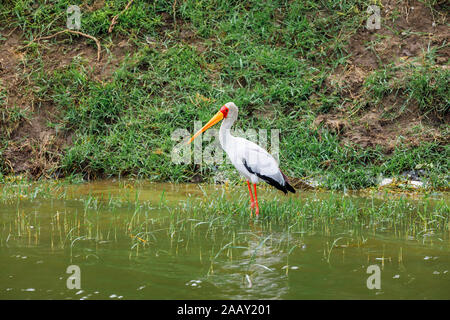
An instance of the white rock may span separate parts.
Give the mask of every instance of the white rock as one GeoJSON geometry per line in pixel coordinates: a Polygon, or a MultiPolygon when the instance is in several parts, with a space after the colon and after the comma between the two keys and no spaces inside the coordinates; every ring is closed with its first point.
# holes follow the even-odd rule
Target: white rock
{"type": "Polygon", "coordinates": [[[385,178],[380,182],[380,186],[383,186],[391,184],[393,181],[393,179],[391,178],[385,178]]]}
{"type": "Polygon", "coordinates": [[[421,181],[411,180],[413,181],[409,181],[409,182],[413,187],[418,188],[422,187],[424,183],[421,181]]]}

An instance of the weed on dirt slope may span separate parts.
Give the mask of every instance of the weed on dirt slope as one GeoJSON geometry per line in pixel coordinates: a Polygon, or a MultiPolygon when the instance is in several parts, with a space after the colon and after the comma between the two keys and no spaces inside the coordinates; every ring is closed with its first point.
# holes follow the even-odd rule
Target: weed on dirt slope
{"type": "MultiPolygon", "coordinates": [[[[311,179],[330,189],[359,188],[375,185],[380,177],[400,175],[407,170],[426,168],[426,177],[433,187],[448,187],[449,131],[449,52],[448,4],[443,1],[377,1],[381,14],[380,29],[366,30],[368,1],[266,1],[232,2],[219,0],[155,2],[115,0],[108,1],[7,1],[0,4],[0,175],[26,174],[35,178],[80,177],[88,179],[129,175],[160,181],[197,181],[215,176],[217,165],[173,164],[170,153],[176,143],[170,138],[176,128],[185,128],[192,132],[195,120],[207,121],[224,102],[233,101],[240,107],[240,116],[236,126],[244,130],[251,128],[280,129],[280,160],[286,174],[301,181],[311,179]],[[68,5],[78,5],[82,13],[80,33],[65,32],[68,5]]],[[[219,170],[230,168],[228,164],[219,164],[219,170]]]]}

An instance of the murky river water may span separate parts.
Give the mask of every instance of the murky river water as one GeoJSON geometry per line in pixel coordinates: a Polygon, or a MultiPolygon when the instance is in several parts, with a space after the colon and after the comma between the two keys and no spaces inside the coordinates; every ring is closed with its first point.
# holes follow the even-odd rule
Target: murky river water
{"type": "MultiPolygon", "coordinates": [[[[308,224],[291,228],[281,223],[270,224],[254,220],[231,219],[225,224],[216,224],[214,220],[202,220],[195,216],[174,217],[173,209],[185,205],[186,198],[201,199],[207,203],[224,192],[224,186],[152,184],[129,185],[110,181],[68,186],[64,197],[21,197],[21,201],[13,200],[0,203],[0,299],[450,299],[450,250],[449,229],[410,236],[394,228],[373,230],[356,223],[328,226],[308,224]],[[67,267],[76,266],[73,275],[80,277],[68,280],[67,267]],[[125,194],[128,201],[118,201],[125,194]]],[[[225,191],[232,200],[247,190],[243,187],[225,191]]],[[[262,190],[258,195],[261,202],[268,200],[276,193],[262,190]]],[[[321,194],[298,192],[294,197],[327,197],[327,193],[321,194]]]]}

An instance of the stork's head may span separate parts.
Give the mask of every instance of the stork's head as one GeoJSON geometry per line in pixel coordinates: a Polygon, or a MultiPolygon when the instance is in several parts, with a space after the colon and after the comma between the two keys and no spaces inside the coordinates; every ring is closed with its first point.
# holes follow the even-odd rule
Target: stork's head
{"type": "Polygon", "coordinates": [[[220,109],[213,118],[210,119],[207,124],[196,133],[192,137],[188,142],[188,144],[192,142],[196,137],[214,125],[222,120],[227,118],[235,120],[237,118],[238,110],[237,106],[232,102],[228,102],[220,108],[220,109]]]}
{"type": "Polygon", "coordinates": [[[220,110],[222,113],[223,111],[221,110],[225,110],[226,114],[224,114],[224,118],[231,118],[236,119],[238,114],[238,107],[232,102],[227,102],[220,110]]]}

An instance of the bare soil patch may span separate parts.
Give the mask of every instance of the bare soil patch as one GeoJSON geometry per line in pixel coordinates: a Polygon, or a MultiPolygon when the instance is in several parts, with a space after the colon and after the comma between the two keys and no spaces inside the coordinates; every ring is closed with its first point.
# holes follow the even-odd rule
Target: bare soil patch
{"type": "MultiPolygon", "coordinates": [[[[35,96],[30,88],[33,88],[33,84],[25,75],[28,71],[24,65],[23,60],[26,54],[21,48],[24,44],[19,31],[15,30],[5,30],[0,33],[6,38],[0,46],[0,90],[4,90],[7,98],[0,107],[3,114],[8,115],[21,110],[25,116],[19,117],[15,120],[9,119],[3,122],[0,120],[1,133],[0,138],[0,148],[5,148],[2,154],[4,165],[13,174],[24,173],[29,174],[34,177],[47,176],[58,176],[58,164],[62,153],[66,147],[72,144],[72,135],[69,131],[63,133],[48,124],[58,121],[59,111],[51,100],[42,100],[35,96]]],[[[80,57],[88,61],[92,71],[91,76],[98,81],[108,81],[117,67],[126,55],[136,49],[129,43],[128,39],[117,37],[109,48],[109,53],[103,49],[101,61],[97,61],[97,49],[94,42],[85,38],[66,34],[57,35],[56,40],[43,41],[39,45],[45,70],[49,72],[64,68],[70,65],[75,57],[80,57]]]]}
{"type": "Polygon", "coordinates": [[[450,40],[450,36],[447,24],[447,14],[434,12],[420,1],[407,1],[385,0],[381,9],[382,20],[380,29],[369,30],[364,27],[359,29],[350,39],[347,50],[352,56],[350,59],[351,64],[358,68],[368,71],[373,70],[386,64],[393,63],[400,59],[406,59],[421,56],[428,48],[428,46],[443,46],[439,51],[439,56],[436,62],[439,64],[446,64],[450,56],[449,47],[444,45],[450,40]]]}
{"type": "MultiPolygon", "coordinates": [[[[439,128],[442,124],[442,119],[436,119],[429,115],[425,117],[421,114],[417,105],[411,102],[405,105],[405,98],[402,94],[394,93],[387,96],[377,105],[370,105],[366,108],[354,112],[355,103],[360,103],[364,95],[363,85],[366,79],[371,73],[387,64],[393,64],[398,65],[424,56],[429,47],[437,47],[436,64],[447,69],[450,55],[450,32],[447,24],[447,15],[442,13],[436,13],[419,1],[403,1],[387,0],[382,2],[381,13],[383,17],[380,30],[367,30],[364,26],[356,31],[349,40],[347,50],[351,55],[347,66],[337,68],[333,74],[324,82],[328,92],[339,88],[348,100],[341,109],[335,108],[329,113],[319,115],[314,122],[316,126],[322,125],[339,135],[344,144],[357,145],[363,148],[380,146],[387,153],[391,153],[399,143],[416,146],[425,141],[434,141],[445,142],[446,138],[441,135],[439,128]],[[400,108],[404,108],[402,112],[396,113],[400,108]]],[[[397,74],[396,77],[402,78],[404,74],[397,74]]]]}

